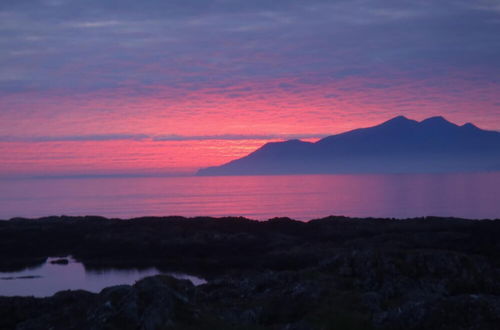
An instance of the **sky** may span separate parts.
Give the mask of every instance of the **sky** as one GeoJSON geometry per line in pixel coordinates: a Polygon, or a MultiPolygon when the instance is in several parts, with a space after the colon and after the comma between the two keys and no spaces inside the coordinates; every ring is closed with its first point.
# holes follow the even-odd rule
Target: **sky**
{"type": "Polygon", "coordinates": [[[297,138],[313,141],[318,138],[356,128],[372,126],[401,114],[419,120],[439,114],[458,124],[472,122],[483,129],[500,130],[500,0],[409,1],[401,0],[306,0],[190,0],[1,0],[0,5],[0,177],[128,174],[190,174],[200,167],[218,165],[247,154],[266,142],[297,138]]]}

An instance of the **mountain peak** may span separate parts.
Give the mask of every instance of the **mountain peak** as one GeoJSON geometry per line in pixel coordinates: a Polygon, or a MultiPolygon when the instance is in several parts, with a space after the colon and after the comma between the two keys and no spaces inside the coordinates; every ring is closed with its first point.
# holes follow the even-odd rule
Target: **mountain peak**
{"type": "Polygon", "coordinates": [[[461,127],[469,129],[475,129],[479,130],[479,128],[473,124],[469,122],[467,123],[466,123],[463,125],[461,127]]]}
{"type": "Polygon", "coordinates": [[[430,117],[421,121],[420,124],[429,125],[429,124],[436,125],[441,125],[443,124],[457,126],[446,119],[442,116],[433,116],[435,117],[430,117]]]}
{"type": "Polygon", "coordinates": [[[400,116],[397,116],[385,122],[385,123],[394,122],[403,122],[412,121],[406,117],[402,115],[398,115],[400,116]]]}
{"type": "Polygon", "coordinates": [[[406,117],[402,115],[398,116],[397,116],[379,125],[379,126],[386,127],[397,127],[406,125],[410,125],[416,123],[416,121],[409,119],[406,117]]]}

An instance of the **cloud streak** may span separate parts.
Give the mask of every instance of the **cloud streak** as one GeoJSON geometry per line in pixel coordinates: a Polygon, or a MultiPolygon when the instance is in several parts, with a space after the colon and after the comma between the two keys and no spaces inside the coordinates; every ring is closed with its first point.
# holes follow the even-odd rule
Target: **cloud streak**
{"type": "Polygon", "coordinates": [[[161,135],[157,136],[144,134],[103,134],[101,135],[85,135],[63,136],[0,136],[0,142],[31,142],[35,143],[54,142],[96,142],[119,141],[140,141],[149,140],[159,142],[164,142],[173,141],[177,142],[184,141],[214,141],[212,140],[227,141],[254,140],[310,139],[321,138],[329,134],[277,134],[257,135],[233,134],[211,135],[194,135],[190,136],[186,135],[161,135]]]}
{"type": "Polygon", "coordinates": [[[39,143],[48,142],[83,142],[90,141],[94,142],[105,141],[121,141],[126,140],[137,141],[144,140],[150,138],[146,135],[142,134],[103,134],[101,135],[84,135],[62,136],[0,136],[0,142],[41,142],[39,143]]]}

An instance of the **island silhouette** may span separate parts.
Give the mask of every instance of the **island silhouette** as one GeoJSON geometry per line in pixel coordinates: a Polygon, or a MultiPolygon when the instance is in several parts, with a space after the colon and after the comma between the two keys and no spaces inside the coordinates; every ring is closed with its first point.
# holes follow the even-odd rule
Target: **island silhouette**
{"type": "Polygon", "coordinates": [[[323,138],[313,143],[295,139],[282,142],[270,142],[244,157],[234,160],[222,165],[200,169],[196,175],[234,175],[303,174],[354,173],[416,173],[492,171],[500,169],[500,132],[483,130],[471,123],[457,125],[440,116],[428,118],[419,122],[402,116],[398,116],[376,126],[357,129],[323,138]]]}

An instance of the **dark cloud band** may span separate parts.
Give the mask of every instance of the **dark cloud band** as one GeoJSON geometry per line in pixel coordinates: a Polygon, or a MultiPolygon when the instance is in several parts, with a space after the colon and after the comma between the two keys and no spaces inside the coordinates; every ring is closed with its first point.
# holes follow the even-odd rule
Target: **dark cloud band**
{"type": "Polygon", "coordinates": [[[38,136],[34,137],[0,136],[0,142],[37,142],[41,143],[46,142],[91,142],[114,141],[121,141],[125,140],[134,141],[138,141],[149,140],[161,142],[176,141],[196,141],[219,140],[237,141],[238,140],[262,140],[285,139],[299,139],[320,138],[329,134],[286,134],[282,135],[278,134],[262,135],[234,135],[230,134],[218,135],[196,135],[192,136],[178,135],[170,135],[154,136],[143,134],[104,134],[102,135],[91,135],[69,136],[38,136]]]}

